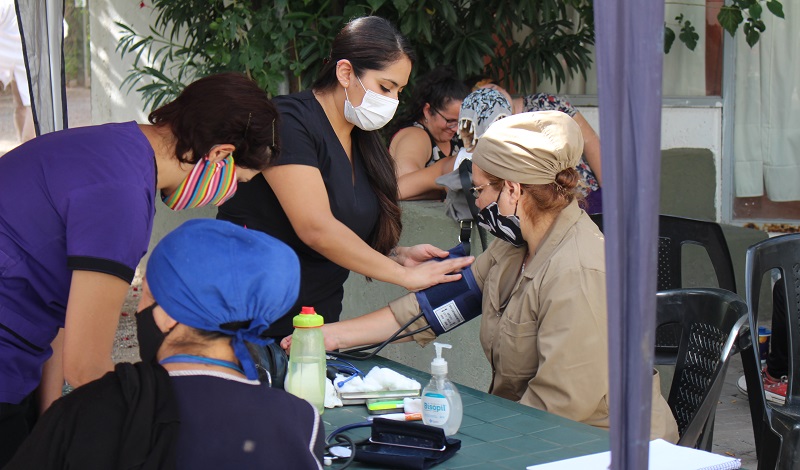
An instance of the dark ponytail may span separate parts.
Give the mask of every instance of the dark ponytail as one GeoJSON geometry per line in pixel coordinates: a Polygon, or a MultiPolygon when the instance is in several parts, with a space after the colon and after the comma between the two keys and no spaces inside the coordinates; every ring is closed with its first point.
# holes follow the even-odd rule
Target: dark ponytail
{"type": "MultiPolygon", "coordinates": [[[[314,91],[328,91],[338,86],[336,75],[336,66],[339,60],[346,59],[351,62],[355,75],[359,76],[368,70],[383,70],[400,59],[407,58],[413,64],[416,58],[408,40],[387,20],[374,16],[356,18],[349,22],[334,39],[330,56],[313,85],[314,91]]],[[[364,131],[355,126],[352,135],[354,144],[357,145],[364,162],[370,185],[378,198],[381,210],[377,228],[368,241],[372,249],[387,255],[398,243],[402,229],[401,212],[398,202],[398,187],[394,163],[381,136],[379,131],[364,131]]]]}

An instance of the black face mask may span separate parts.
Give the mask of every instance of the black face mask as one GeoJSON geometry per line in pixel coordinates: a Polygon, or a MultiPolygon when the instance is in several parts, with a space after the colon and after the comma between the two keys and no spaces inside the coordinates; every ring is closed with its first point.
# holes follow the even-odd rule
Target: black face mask
{"type": "Polygon", "coordinates": [[[501,190],[496,201],[489,204],[480,211],[477,216],[478,225],[483,228],[496,237],[509,243],[516,247],[520,247],[524,245],[525,241],[522,235],[520,221],[516,214],[516,205],[514,215],[507,216],[500,214],[498,202],[502,192],[501,190]]]}
{"type": "Polygon", "coordinates": [[[154,308],[159,305],[155,302],[141,311],[136,315],[137,321],[137,333],[140,351],[140,356],[143,362],[152,362],[156,357],[157,353],[167,334],[161,331],[154,319],[153,312],[154,308]]]}

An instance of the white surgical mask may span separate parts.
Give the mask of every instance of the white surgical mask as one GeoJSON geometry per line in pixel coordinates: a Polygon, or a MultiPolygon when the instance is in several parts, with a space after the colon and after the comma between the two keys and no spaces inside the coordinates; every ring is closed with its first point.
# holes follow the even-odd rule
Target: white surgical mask
{"type": "Polygon", "coordinates": [[[347,121],[365,131],[371,131],[379,129],[386,125],[392,118],[399,104],[399,100],[393,99],[379,94],[365,88],[358,77],[356,77],[358,81],[364,89],[366,93],[360,106],[354,107],[350,101],[345,87],[346,99],[344,105],[344,116],[347,121]]]}

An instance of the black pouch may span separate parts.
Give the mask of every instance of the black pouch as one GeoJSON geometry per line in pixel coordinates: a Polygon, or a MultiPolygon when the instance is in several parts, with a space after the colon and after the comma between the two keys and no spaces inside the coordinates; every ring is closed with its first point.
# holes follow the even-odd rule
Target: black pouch
{"type": "Polygon", "coordinates": [[[446,437],[443,429],[416,422],[397,421],[379,418],[374,418],[372,426],[372,434],[367,442],[357,445],[354,458],[356,461],[378,465],[382,467],[405,469],[427,469],[452,457],[460,448],[461,440],[446,437]]]}
{"type": "MultiPolygon", "coordinates": [[[[472,161],[467,159],[461,162],[460,166],[450,173],[441,176],[436,179],[437,184],[444,186],[448,189],[446,197],[444,201],[446,214],[459,223],[460,232],[458,239],[465,249],[466,255],[470,255],[471,249],[470,240],[473,226],[479,211],[475,203],[475,199],[470,190],[472,186],[472,161]]],[[[487,240],[486,231],[479,225],[478,230],[482,248],[485,252],[487,246],[487,240]]]]}
{"type": "Polygon", "coordinates": [[[248,342],[247,347],[254,361],[259,377],[259,381],[273,388],[283,389],[288,365],[288,356],[280,346],[278,342],[271,343],[266,346],[261,346],[248,342]]]}

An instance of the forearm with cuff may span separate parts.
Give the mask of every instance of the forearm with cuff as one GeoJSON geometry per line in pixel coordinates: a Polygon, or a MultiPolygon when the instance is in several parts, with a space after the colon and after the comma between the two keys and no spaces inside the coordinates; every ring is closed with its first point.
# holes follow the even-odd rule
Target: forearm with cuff
{"type": "MultiPolygon", "coordinates": [[[[410,293],[393,301],[389,302],[389,308],[400,326],[406,323],[416,316],[420,314],[420,309],[415,293],[410,293]]],[[[432,329],[428,329],[412,336],[413,338],[420,346],[424,346],[433,341],[436,337],[432,329]]],[[[412,323],[406,330],[408,332],[429,326],[428,322],[424,316],[420,316],[417,320],[412,323]]]]}

